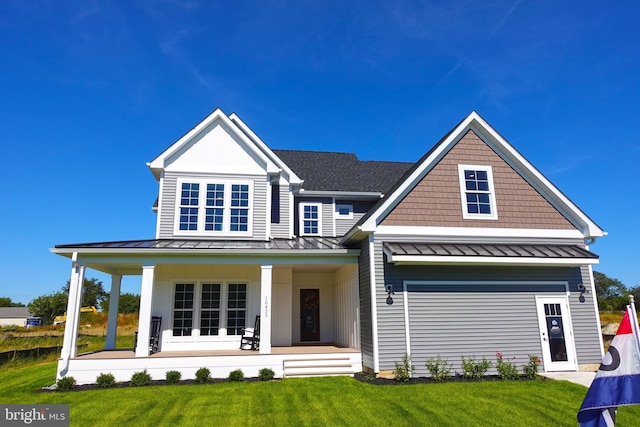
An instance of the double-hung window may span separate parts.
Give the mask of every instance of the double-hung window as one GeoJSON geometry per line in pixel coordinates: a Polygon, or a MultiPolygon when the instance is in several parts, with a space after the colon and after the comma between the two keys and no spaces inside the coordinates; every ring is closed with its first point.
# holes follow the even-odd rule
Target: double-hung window
{"type": "Polygon", "coordinates": [[[203,180],[178,180],[179,196],[176,213],[175,230],[176,234],[234,235],[241,234],[247,234],[251,232],[252,187],[250,183],[241,183],[218,180],[213,181],[203,180]]]}
{"type": "Polygon", "coordinates": [[[300,235],[321,235],[322,231],[321,222],[321,213],[322,203],[301,203],[299,209],[300,225],[299,223],[300,235]]]}
{"type": "Polygon", "coordinates": [[[465,165],[458,165],[463,215],[463,219],[487,219],[494,220],[498,218],[495,197],[495,193],[491,166],[465,165]]]}
{"type": "Polygon", "coordinates": [[[187,336],[192,337],[235,336],[242,334],[242,329],[246,327],[248,295],[246,283],[219,283],[204,282],[200,283],[175,283],[174,296],[172,334],[175,337],[187,336]]]}
{"type": "Polygon", "coordinates": [[[182,231],[193,231],[197,230],[199,213],[199,203],[200,183],[185,183],[187,182],[181,184],[181,194],[179,208],[179,229],[182,231]]]}

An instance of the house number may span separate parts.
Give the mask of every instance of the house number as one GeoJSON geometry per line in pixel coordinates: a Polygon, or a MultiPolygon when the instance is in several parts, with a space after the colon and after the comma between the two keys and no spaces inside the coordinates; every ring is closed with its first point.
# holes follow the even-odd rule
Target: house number
{"type": "Polygon", "coordinates": [[[266,296],[265,296],[264,307],[264,317],[267,318],[269,317],[268,297],[266,296]]]}

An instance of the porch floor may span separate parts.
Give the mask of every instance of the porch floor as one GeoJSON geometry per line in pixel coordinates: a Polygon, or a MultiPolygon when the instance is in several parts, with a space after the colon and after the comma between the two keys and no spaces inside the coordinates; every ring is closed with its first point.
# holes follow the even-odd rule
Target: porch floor
{"type": "MultiPolygon", "coordinates": [[[[271,347],[271,355],[291,355],[348,353],[360,353],[360,349],[330,345],[295,345],[297,346],[279,347],[271,347]]],[[[254,356],[263,355],[259,351],[239,350],[208,350],[186,351],[160,351],[147,357],[151,358],[193,357],[222,356],[254,356]]],[[[96,359],[128,359],[135,358],[135,353],[133,349],[117,349],[115,350],[102,350],[94,352],[77,355],[75,359],[79,360],[96,359]]]]}

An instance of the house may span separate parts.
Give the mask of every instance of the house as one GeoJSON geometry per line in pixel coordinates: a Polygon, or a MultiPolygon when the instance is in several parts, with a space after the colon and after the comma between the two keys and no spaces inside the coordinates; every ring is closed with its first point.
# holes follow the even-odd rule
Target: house
{"type": "Polygon", "coordinates": [[[27,307],[0,307],[0,326],[19,326],[23,327],[26,326],[27,320],[29,318],[32,316],[27,307]]]}
{"type": "Polygon", "coordinates": [[[599,259],[588,247],[606,233],[532,165],[476,112],[470,113],[414,164],[359,160],[354,154],[271,149],[236,114],[226,115],[219,108],[147,164],[158,183],[156,235],[153,239],[56,245],[52,252],[72,259],[67,325],[57,376],[73,375],[79,384],[92,382],[106,368],[122,382],[144,368],[158,380],[170,369],[180,370],[185,378],[193,378],[197,368],[208,367],[216,378],[239,368],[249,377],[268,366],[279,376],[348,374],[363,370],[381,375],[389,374],[405,354],[410,354],[420,376],[426,375],[425,360],[437,357],[445,358],[461,373],[461,356],[495,359],[495,350],[524,364],[531,353],[541,357],[543,371],[573,371],[597,367],[603,354],[592,267],[599,259]],[[81,288],[87,267],[112,275],[111,299],[105,351],[82,355],[76,354],[81,288]],[[136,349],[115,349],[118,299],[122,275],[140,276],[141,308],[136,349]],[[260,315],[259,351],[239,350],[243,327],[252,326],[260,315]],[[157,351],[150,351],[151,318],[160,318],[157,351]]]}

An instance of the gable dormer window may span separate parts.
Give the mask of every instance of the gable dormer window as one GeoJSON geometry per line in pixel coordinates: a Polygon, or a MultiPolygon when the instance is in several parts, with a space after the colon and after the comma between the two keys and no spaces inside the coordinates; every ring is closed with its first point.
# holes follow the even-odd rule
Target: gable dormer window
{"type": "Polygon", "coordinates": [[[495,195],[491,166],[467,165],[458,165],[463,218],[466,219],[483,219],[494,220],[498,219],[496,206],[495,195]]]}
{"type": "Polygon", "coordinates": [[[300,203],[300,235],[321,235],[321,203],[300,203]]]}
{"type": "Polygon", "coordinates": [[[175,234],[234,235],[249,234],[251,230],[250,212],[251,208],[251,183],[240,183],[217,180],[213,181],[193,180],[179,180],[178,187],[180,192],[177,205],[177,211],[175,229],[175,234]]]}

